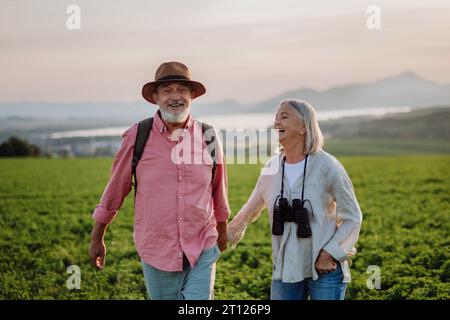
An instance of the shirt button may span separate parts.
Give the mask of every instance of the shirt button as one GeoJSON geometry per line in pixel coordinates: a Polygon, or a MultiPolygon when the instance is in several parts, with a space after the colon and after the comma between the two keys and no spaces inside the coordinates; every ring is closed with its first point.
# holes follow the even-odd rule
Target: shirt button
{"type": "Polygon", "coordinates": [[[179,217],[179,220],[182,221],[183,219],[183,217],[179,217]]]}
{"type": "Polygon", "coordinates": [[[183,196],[179,196],[179,199],[183,199],[183,196]]]}
{"type": "Polygon", "coordinates": [[[183,253],[181,252],[180,252],[177,254],[178,258],[182,258],[183,253]]]}

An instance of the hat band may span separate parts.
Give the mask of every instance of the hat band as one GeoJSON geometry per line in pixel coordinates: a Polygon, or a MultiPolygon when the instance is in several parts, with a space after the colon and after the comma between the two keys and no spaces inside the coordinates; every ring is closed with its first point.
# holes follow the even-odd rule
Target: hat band
{"type": "Polygon", "coordinates": [[[158,79],[157,81],[174,80],[190,80],[190,79],[184,76],[180,75],[168,75],[170,76],[166,76],[158,79]]]}

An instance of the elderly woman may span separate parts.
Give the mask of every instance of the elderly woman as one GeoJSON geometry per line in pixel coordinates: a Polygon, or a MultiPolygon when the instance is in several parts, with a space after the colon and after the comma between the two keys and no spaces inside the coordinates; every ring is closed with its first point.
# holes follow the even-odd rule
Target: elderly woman
{"type": "Polygon", "coordinates": [[[304,300],[310,295],[310,299],[343,300],[347,283],[351,280],[348,262],[348,258],[356,253],[354,246],[358,239],[362,216],[350,179],[344,168],[336,158],[322,150],[323,138],[313,107],[307,102],[295,100],[288,100],[281,103],[277,110],[274,126],[278,133],[279,141],[282,146],[281,153],[269,160],[261,174],[249,199],[228,226],[228,240],[234,248],[242,238],[249,223],[256,221],[262,210],[268,207],[272,236],[272,254],[273,264],[271,300],[304,300]]]}

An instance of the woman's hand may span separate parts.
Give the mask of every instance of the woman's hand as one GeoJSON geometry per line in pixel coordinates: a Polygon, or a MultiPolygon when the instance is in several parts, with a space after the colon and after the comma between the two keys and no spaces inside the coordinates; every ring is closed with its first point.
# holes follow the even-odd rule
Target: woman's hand
{"type": "Polygon", "coordinates": [[[334,271],[337,267],[337,265],[335,261],[331,255],[326,251],[322,249],[320,252],[315,264],[316,272],[317,270],[318,274],[323,274],[334,271]]]}

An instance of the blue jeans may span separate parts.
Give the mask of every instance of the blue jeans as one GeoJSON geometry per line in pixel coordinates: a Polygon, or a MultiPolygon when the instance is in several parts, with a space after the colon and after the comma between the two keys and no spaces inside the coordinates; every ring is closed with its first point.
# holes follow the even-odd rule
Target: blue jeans
{"type": "Polygon", "coordinates": [[[302,281],[293,283],[285,283],[279,280],[273,280],[271,290],[271,300],[306,300],[310,296],[311,300],[344,300],[346,288],[347,284],[342,282],[343,280],[343,273],[340,265],[338,262],[336,270],[325,274],[319,275],[319,278],[315,282],[311,278],[307,278],[302,281]]]}
{"type": "Polygon", "coordinates": [[[144,277],[148,295],[153,300],[212,300],[214,296],[215,268],[215,264],[220,255],[220,251],[217,245],[205,250],[201,254],[195,266],[192,269],[185,257],[184,262],[183,271],[175,272],[170,272],[159,270],[149,265],[142,261],[144,277]]]}

